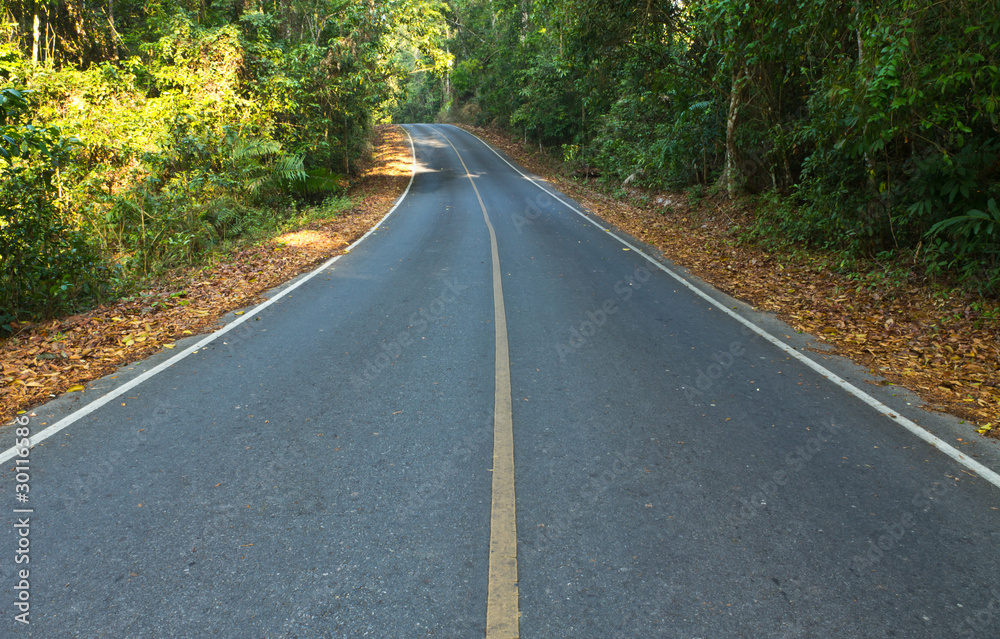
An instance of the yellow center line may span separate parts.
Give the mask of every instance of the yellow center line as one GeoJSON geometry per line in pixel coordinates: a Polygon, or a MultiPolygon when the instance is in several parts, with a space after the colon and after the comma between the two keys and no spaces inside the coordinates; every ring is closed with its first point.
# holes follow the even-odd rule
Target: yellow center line
{"type": "Polygon", "coordinates": [[[517,580],[516,525],[511,384],[507,328],[496,234],[481,196],[461,155],[448,138],[442,135],[455,152],[464,169],[479,202],[490,236],[491,245],[495,324],[495,393],[493,465],[486,633],[486,639],[515,639],[519,637],[518,589],[517,580]]]}

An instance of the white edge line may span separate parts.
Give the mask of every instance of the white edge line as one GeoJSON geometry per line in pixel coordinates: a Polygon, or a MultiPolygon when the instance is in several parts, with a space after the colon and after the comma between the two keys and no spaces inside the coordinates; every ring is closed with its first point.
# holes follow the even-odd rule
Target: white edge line
{"type": "MultiPolygon", "coordinates": [[[[340,254],[331,258],[272,297],[253,308],[237,319],[209,334],[191,346],[97,399],[71,413],[37,434],[30,437],[30,447],[33,447],[108,403],[124,394],[237,327],[328,268],[378,229],[382,224],[400,205],[408,194],[414,180],[416,169],[416,160],[413,139],[405,127],[400,127],[406,132],[410,142],[412,159],[410,180],[404,192],[379,222],[357,240],[351,244],[340,254]]],[[[15,456],[20,448],[15,446],[0,454],[0,465],[15,456]]]]}
{"type": "Polygon", "coordinates": [[[491,146],[477,136],[459,127],[455,127],[473,136],[488,148],[510,167],[541,190],[572,210],[580,216],[653,264],[690,290],[780,349],[831,381],[839,387],[875,409],[930,445],[967,468],[977,473],[996,487],[1000,489],[1000,474],[964,454],[946,442],[888,406],[780,340],[741,315],[728,308],[725,304],[707,294],[648,254],[603,226],[575,207],[539,184],[535,179],[521,171],[507,160],[491,146]]]}

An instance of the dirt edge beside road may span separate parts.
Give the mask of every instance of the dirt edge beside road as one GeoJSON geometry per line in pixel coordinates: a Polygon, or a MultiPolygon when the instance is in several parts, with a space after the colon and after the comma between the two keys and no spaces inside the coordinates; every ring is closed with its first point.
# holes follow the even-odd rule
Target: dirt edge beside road
{"type": "Polygon", "coordinates": [[[85,384],[163,349],[171,349],[175,339],[211,330],[225,313],[257,303],[262,293],[318,265],[336,255],[375,225],[403,192],[411,176],[411,151],[406,133],[396,125],[376,129],[373,156],[347,194],[354,206],[332,218],[314,221],[302,227],[253,244],[238,245],[226,253],[214,256],[211,265],[184,269],[140,293],[84,313],[23,326],[14,336],[0,341],[0,423],[7,424],[18,411],[26,411],[68,391],[85,393],[85,384]]]}
{"type": "Polygon", "coordinates": [[[592,180],[567,178],[557,162],[492,129],[459,125],[486,140],[618,228],[662,251],[664,255],[719,289],[764,311],[771,312],[797,330],[813,335],[884,381],[914,391],[933,410],[950,413],[969,422],[969,435],[1000,436],[1000,325],[984,316],[971,297],[948,297],[928,286],[909,282],[894,288],[864,286],[824,267],[823,254],[776,254],[737,240],[736,225],[745,225],[754,213],[752,203],[705,198],[695,203],[684,193],[653,193],[625,186],[619,190],[629,201],[606,194],[592,180]]]}

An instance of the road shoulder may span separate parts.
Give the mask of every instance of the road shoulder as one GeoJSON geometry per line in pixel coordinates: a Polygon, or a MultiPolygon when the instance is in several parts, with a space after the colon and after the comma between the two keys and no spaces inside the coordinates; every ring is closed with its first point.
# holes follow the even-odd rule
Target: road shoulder
{"type": "Polygon", "coordinates": [[[372,161],[348,193],[353,202],[351,209],[257,243],[236,246],[226,254],[217,255],[210,266],[197,267],[175,273],[138,294],[92,311],[26,326],[15,335],[0,342],[0,423],[8,423],[18,411],[28,411],[65,393],[68,404],[76,404],[92,393],[85,385],[114,373],[120,368],[160,354],[164,359],[181,348],[181,340],[213,330],[224,316],[260,301],[266,292],[336,256],[378,222],[407,187],[411,173],[411,151],[406,133],[398,126],[379,129],[372,161]]]}

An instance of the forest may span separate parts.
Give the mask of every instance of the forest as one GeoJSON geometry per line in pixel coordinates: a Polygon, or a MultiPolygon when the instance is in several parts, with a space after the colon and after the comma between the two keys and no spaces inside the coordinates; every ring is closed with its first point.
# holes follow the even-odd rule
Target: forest
{"type": "Polygon", "coordinates": [[[400,116],[415,121],[442,118],[503,127],[527,143],[547,147],[563,161],[612,183],[757,199],[763,203],[743,233],[746,238],[831,250],[887,263],[913,264],[923,277],[956,283],[995,298],[1000,284],[1000,162],[1000,111],[1000,3],[934,2],[925,0],[843,1],[693,0],[689,2],[642,2],[622,0],[540,0],[519,2],[454,0],[447,11],[448,50],[455,58],[448,77],[413,76],[400,116]]]}
{"type": "Polygon", "coordinates": [[[747,240],[793,244],[904,265],[923,276],[994,298],[1000,293],[1000,66],[1000,5],[995,2],[710,0],[663,2],[624,0],[240,0],[1,0],[0,16],[0,324],[67,312],[111,298],[166,269],[195,262],[210,248],[269,226],[304,206],[336,202],[359,161],[370,151],[370,133],[377,123],[449,121],[499,129],[604,182],[764,202],[742,233],[747,240]]]}
{"type": "Polygon", "coordinates": [[[265,232],[306,205],[334,210],[356,163],[370,154],[372,125],[391,120],[409,74],[419,63],[436,72],[445,66],[443,4],[417,0],[378,3],[365,0],[117,0],[71,0],[52,4],[27,0],[0,0],[0,315],[0,324],[9,335],[12,322],[65,314],[115,298],[174,267],[196,263],[207,251],[240,237],[265,232]]]}

